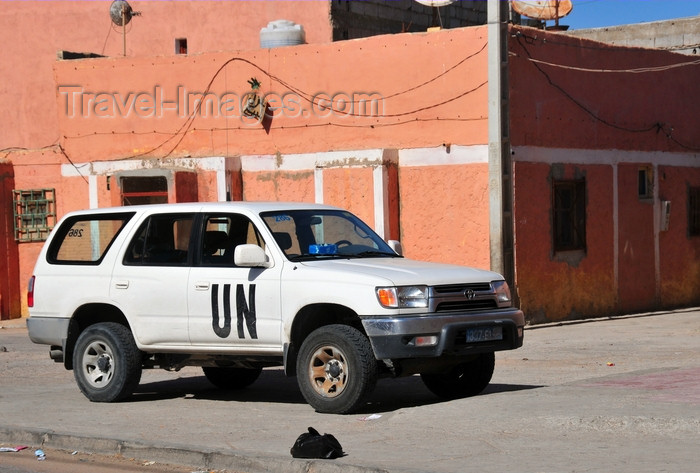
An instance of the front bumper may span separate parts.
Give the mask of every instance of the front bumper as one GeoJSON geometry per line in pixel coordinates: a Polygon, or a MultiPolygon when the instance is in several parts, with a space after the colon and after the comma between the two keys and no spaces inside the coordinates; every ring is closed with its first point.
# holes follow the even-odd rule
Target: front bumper
{"type": "Polygon", "coordinates": [[[430,314],[395,317],[368,317],[362,319],[363,326],[370,340],[377,359],[396,359],[450,356],[461,356],[480,353],[516,349],[523,345],[523,329],[525,322],[524,313],[516,308],[485,312],[467,313],[469,312],[430,314]],[[501,325],[502,331],[502,339],[472,343],[468,343],[464,334],[468,328],[487,328],[501,325]],[[438,336],[437,344],[433,346],[413,346],[408,343],[416,336],[431,336],[438,336]]]}

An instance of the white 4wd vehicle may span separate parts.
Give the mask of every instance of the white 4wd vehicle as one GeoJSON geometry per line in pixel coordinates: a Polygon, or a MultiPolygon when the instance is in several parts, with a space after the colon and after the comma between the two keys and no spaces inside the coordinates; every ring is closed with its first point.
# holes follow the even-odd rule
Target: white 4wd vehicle
{"type": "Polygon", "coordinates": [[[471,268],[414,261],[402,257],[399,242],[386,243],[358,218],[345,210],[325,205],[231,202],[137,206],[74,212],[65,216],[49,237],[39,257],[29,285],[29,336],[33,342],[50,345],[50,357],[73,370],[78,386],[90,401],[109,402],[127,398],[138,386],[143,368],[176,370],[189,365],[202,366],[207,379],[220,388],[234,389],[248,386],[258,378],[263,367],[282,365],[288,375],[296,375],[304,398],[319,412],[348,413],[361,407],[380,376],[405,376],[419,373],[431,392],[448,399],[478,394],[489,384],[494,369],[494,351],[519,348],[523,341],[524,315],[512,305],[509,288],[500,274],[471,268]]]}

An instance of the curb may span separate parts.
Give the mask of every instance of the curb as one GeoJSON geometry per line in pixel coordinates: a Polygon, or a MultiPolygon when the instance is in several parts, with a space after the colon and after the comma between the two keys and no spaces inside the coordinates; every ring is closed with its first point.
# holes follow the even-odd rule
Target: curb
{"type": "Polygon", "coordinates": [[[229,470],[248,473],[304,473],[313,472],[336,473],[388,473],[388,470],[342,463],[338,463],[334,460],[307,460],[260,455],[251,456],[231,450],[197,450],[187,446],[175,445],[165,445],[159,446],[121,439],[86,437],[47,430],[38,430],[5,426],[0,426],[0,438],[3,443],[18,444],[26,444],[45,448],[94,454],[118,455],[128,458],[146,461],[154,461],[158,463],[188,466],[210,470],[229,470]]]}

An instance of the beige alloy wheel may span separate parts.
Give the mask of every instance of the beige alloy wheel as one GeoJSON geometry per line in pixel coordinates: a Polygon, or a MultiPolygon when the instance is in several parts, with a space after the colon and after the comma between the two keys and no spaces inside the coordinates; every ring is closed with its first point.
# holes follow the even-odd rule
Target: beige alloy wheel
{"type": "Polygon", "coordinates": [[[310,382],[320,396],[333,397],[340,395],[345,388],[349,374],[349,368],[345,355],[338,347],[330,346],[325,346],[318,349],[312,356],[309,374],[310,382]]]}

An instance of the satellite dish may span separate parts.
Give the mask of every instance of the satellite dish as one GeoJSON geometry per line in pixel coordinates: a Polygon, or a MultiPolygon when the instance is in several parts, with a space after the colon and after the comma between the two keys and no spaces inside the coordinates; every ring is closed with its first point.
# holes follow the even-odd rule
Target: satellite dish
{"type": "Polygon", "coordinates": [[[419,3],[426,6],[431,7],[439,7],[446,6],[450,4],[454,3],[455,0],[415,0],[419,3]]]}
{"type": "Polygon", "coordinates": [[[565,29],[569,26],[559,28],[559,19],[569,14],[573,8],[573,4],[571,0],[512,0],[512,5],[514,10],[521,15],[539,20],[555,20],[556,29],[565,29]]]}
{"type": "Polygon", "coordinates": [[[123,43],[123,55],[126,56],[126,26],[130,21],[133,16],[139,16],[140,12],[133,11],[132,8],[126,0],[114,0],[110,7],[110,18],[115,25],[122,27],[123,43]]]}
{"type": "Polygon", "coordinates": [[[110,17],[113,23],[118,26],[124,26],[129,23],[131,19],[134,14],[132,8],[127,1],[123,0],[116,0],[111,3],[110,9],[110,17]]]}
{"type": "Polygon", "coordinates": [[[557,20],[569,14],[573,8],[572,0],[513,0],[512,5],[516,12],[524,16],[541,20],[557,20]]]}
{"type": "Polygon", "coordinates": [[[433,27],[442,27],[442,20],[439,13],[439,7],[447,6],[455,2],[457,0],[415,0],[416,2],[428,7],[431,7],[433,12],[433,27]]]}

